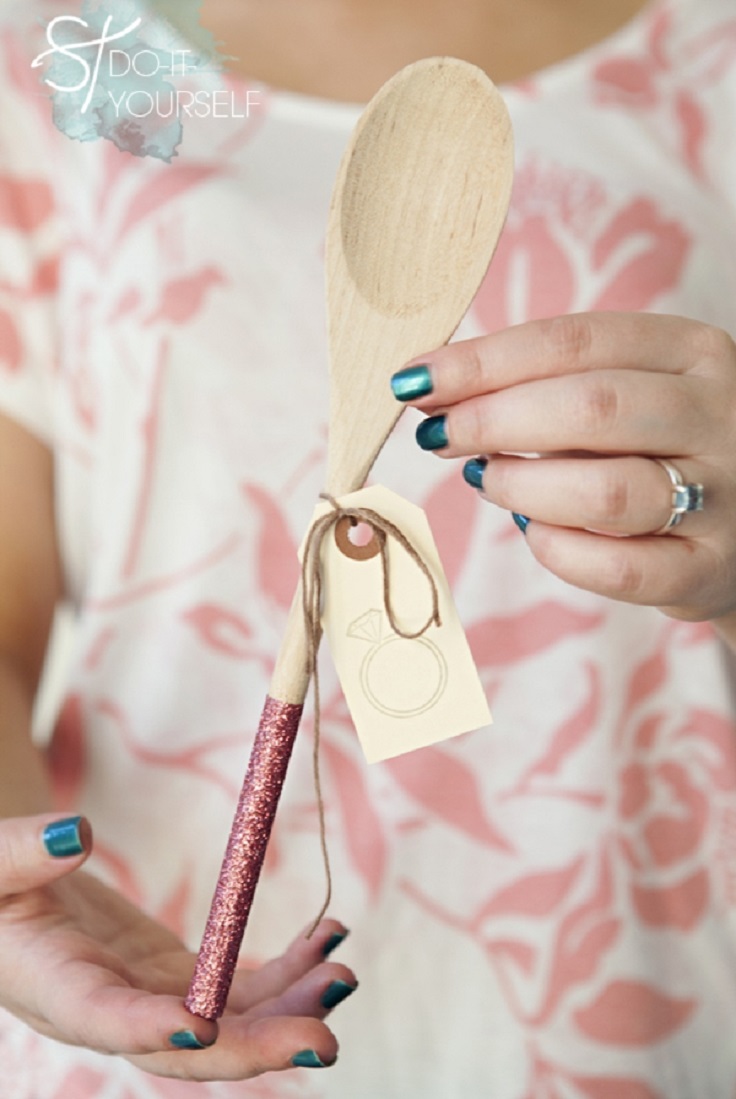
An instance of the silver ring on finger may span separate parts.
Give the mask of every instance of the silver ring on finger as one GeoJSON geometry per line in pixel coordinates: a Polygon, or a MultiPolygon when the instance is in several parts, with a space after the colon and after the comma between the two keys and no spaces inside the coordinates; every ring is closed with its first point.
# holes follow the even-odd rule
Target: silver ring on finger
{"type": "Polygon", "coordinates": [[[704,486],[699,483],[687,482],[678,468],[672,463],[665,459],[656,457],[652,459],[659,464],[667,473],[671,486],[671,512],[669,518],[663,526],[652,532],[655,536],[668,533],[681,522],[687,513],[703,511],[704,507],[704,486]]]}

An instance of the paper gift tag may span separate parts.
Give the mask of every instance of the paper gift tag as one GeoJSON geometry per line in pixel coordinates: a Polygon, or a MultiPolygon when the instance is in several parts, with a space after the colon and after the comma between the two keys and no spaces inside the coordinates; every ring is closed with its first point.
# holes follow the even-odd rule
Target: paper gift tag
{"type": "MultiPolygon", "coordinates": [[[[383,568],[379,542],[374,534],[365,546],[352,545],[349,519],[343,519],[325,534],[321,551],[323,595],[322,625],[354,724],[368,762],[377,762],[488,725],[492,718],[440,561],[425,513],[419,508],[381,486],[373,486],[339,498],[340,506],[369,508],[398,527],[428,567],[437,586],[441,626],[432,625],[418,639],[405,639],[392,629],[385,608],[383,568]]],[[[389,564],[390,598],[396,624],[405,633],[417,632],[432,614],[432,590],[429,580],[409,553],[391,535],[385,537],[389,564]]],[[[333,509],[328,502],[317,507],[315,521],[333,509]]]]}

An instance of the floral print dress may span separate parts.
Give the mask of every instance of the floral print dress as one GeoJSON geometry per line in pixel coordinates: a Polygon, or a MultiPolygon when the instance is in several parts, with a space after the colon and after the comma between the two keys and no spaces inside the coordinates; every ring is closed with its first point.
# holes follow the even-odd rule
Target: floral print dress
{"type": "MultiPolygon", "coordinates": [[[[494,714],[494,726],[382,764],[365,765],[328,658],[323,669],[322,767],[335,888],[333,911],[353,929],[342,950],[362,988],[334,1017],[342,1055],[330,1072],[274,1075],[244,1084],[191,1085],[145,1076],[124,1062],[50,1043],[0,1013],[0,1098],[7,1099],[475,1099],[736,1099],[736,750],[731,661],[707,624],[686,624],[568,587],[535,563],[510,518],[464,485],[458,468],[418,452],[407,413],[380,459],[372,477],[426,508],[494,714]]],[[[246,121],[191,120],[172,164],[122,154],[108,142],[74,143],[55,129],[31,65],[40,32],[31,3],[21,20],[4,23],[0,182],[0,406],[53,448],[57,474],[57,522],[75,631],[64,695],[48,749],[57,805],[88,813],[96,831],[95,871],[197,946],[297,574],[296,549],[324,482],[327,409],[322,247],[331,183],[359,108],[262,89],[262,107],[246,121]]],[[[677,313],[733,329],[736,294],[736,13],[728,0],[655,0],[621,32],[578,57],[504,90],[515,128],[517,171],[510,216],[493,265],[458,335],[470,337],[533,318],[591,309],[677,313]]],[[[306,711],[243,952],[249,962],[275,954],[314,916],[324,894],[306,711]]]]}

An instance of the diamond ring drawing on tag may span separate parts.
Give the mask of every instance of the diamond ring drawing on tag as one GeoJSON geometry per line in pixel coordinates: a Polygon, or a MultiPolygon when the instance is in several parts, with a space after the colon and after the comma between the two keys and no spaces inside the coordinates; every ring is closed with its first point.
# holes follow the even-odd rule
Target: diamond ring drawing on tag
{"type": "Polygon", "coordinates": [[[402,637],[391,629],[384,612],[373,608],[355,620],[348,629],[348,637],[370,643],[371,648],[362,661],[360,673],[361,685],[366,698],[375,709],[394,718],[415,717],[433,708],[441,698],[447,685],[448,673],[446,660],[439,648],[425,635],[411,639],[402,637]]]}

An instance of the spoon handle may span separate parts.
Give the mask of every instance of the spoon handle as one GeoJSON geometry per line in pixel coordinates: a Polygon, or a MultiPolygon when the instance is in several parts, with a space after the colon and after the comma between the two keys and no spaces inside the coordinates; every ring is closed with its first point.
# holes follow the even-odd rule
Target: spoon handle
{"type": "Polygon", "coordinates": [[[302,712],[309,681],[307,670],[307,648],[302,606],[302,589],[300,582],[291,607],[288,622],[253,746],[196,964],[185,1003],[191,1013],[210,1020],[218,1019],[224,1012],[238,957],[302,712]]]}

